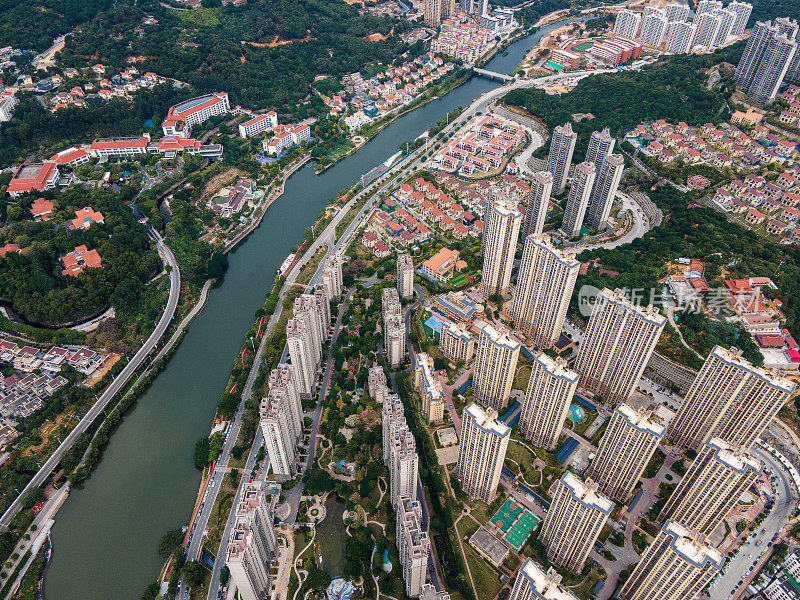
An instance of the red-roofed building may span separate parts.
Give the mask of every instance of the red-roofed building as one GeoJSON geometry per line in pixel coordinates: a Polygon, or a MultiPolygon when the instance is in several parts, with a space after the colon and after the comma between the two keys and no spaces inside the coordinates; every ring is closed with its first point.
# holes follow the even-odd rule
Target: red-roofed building
{"type": "Polygon", "coordinates": [[[62,151],[52,156],[50,160],[55,162],[59,166],[78,166],[89,162],[90,158],[89,154],[85,150],[73,147],[62,151]]]}
{"type": "Polygon", "coordinates": [[[35,220],[39,221],[44,220],[49,220],[52,216],[54,206],[52,202],[41,197],[35,200],[30,207],[30,211],[35,220]]]}
{"type": "Polygon", "coordinates": [[[76,218],[69,222],[68,229],[72,230],[81,229],[88,230],[93,223],[104,224],[104,218],[102,214],[90,207],[85,207],[75,212],[76,218]]]}
{"type": "Polygon", "coordinates": [[[0,258],[5,258],[9,252],[13,252],[21,254],[22,252],[19,246],[15,244],[11,243],[7,243],[7,244],[0,248],[0,258]]]}
{"type": "Polygon", "coordinates": [[[24,193],[34,191],[43,191],[55,188],[60,175],[55,161],[46,161],[41,163],[31,163],[22,165],[18,168],[8,186],[8,192],[12,197],[16,197],[24,193]]]}
{"type": "Polygon", "coordinates": [[[192,126],[202,123],[213,116],[224,114],[230,111],[228,95],[224,91],[191,99],[173,106],[169,110],[167,116],[162,124],[162,128],[165,135],[171,137],[177,135],[187,138],[192,126]]]}
{"type": "Polygon", "coordinates": [[[62,275],[75,277],[82,273],[85,268],[101,268],[102,265],[100,256],[96,249],[88,250],[85,245],[76,246],[73,252],[62,256],[61,260],[65,268],[62,271],[62,275]]]}
{"type": "Polygon", "coordinates": [[[95,139],[88,148],[89,155],[96,158],[107,156],[118,156],[131,157],[146,154],[150,139],[149,134],[144,134],[138,138],[129,137],[127,138],[103,138],[95,139]]]}

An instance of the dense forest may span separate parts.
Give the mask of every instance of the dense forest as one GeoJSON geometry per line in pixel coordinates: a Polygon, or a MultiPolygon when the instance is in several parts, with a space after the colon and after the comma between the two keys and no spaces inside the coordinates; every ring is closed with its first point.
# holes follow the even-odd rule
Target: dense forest
{"type": "Polygon", "coordinates": [[[614,136],[624,133],[644,121],[662,119],[672,122],[684,121],[690,124],[699,124],[720,118],[720,111],[724,106],[724,98],[719,92],[706,89],[706,78],[703,70],[723,61],[737,63],[742,50],[742,44],[737,44],[712,55],[676,56],[649,66],[640,71],[626,71],[585,78],[570,93],[562,95],[549,95],[541,89],[515,89],[505,96],[505,103],[523,108],[543,121],[551,129],[568,121],[579,135],[577,154],[584,153],[591,132],[608,126],[614,136]],[[595,119],[572,123],[571,114],[591,111],[595,119]]]}
{"type": "MultiPolygon", "coordinates": [[[[712,289],[720,287],[723,271],[725,278],[761,276],[771,277],[779,287],[774,295],[782,300],[787,326],[794,336],[800,335],[800,250],[795,246],[778,246],[761,238],[753,232],[726,220],[725,216],[711,209],[693,204],[691,198],[668,185],[647,193],[667,216],[663,224],[631,243],[612,250],[601,249],[582,252],[578,257],[583,263],[597,259],[600,264],[591,266],[585,276],[580,276],[576,287],[586,284],[612,288],[661,289],[658,281],[667,275],[665,263],[680,256],[700,258],[706,262],[705,275],[712,289]],[[620,273],[615,276],[599,273],[599,266],[620,273]]],[[[757,351],[751,339],[738,327],[711,321],[703,315],[687,315],[678,320],[686,340],[701,354],[706,355],[716,343],[743,348],[748,359],[759,362],[757,351]]]]}
{"type": "Polygon", "coordinates": [[[144,227],[137,223],[119,195],[103,190],[86,191],[80,188],[72,188],[62,193],[46,193],[55,205],[53,221],[39,222],[20,219],[20,212],[28,207],[33,199],[30,194],[6,207],[6,213],[13,222],[0,232],[0,244],[15,243],[23,249],[23,254],[10,252],[0,262],[0,298],[25,319],[36,324],[53,325],[73,321],[101,312],[111,304],[121,313],[135,313],[142,302],[148,279],[157,273],[161,267],[157,252],[151,248],[144,227]],[[76,277],[61,275],[63,267],[60,257],[82,244],[99,252],[104,267],[88,270],[76,277]],[[62,223],[75,217],[75,210],[89,205],[103,214],[104,224],[94,223],[90,229],[69,231],[62,223]]]}
{"type": "Polygon", "coordinates": [[[134,60],[141,71],[152,71],[190,83],[198,92],[229,91],[232,103],[252,107],[290,107],[308,95],[314,77],[323,73],[339,77],[373,61],[392,62],[405,47],[398,34],[412,26],[408,22],[360,15],[355,7],[336,0],[251,0],[246,6],[206,8],[191,11],[169,8],[157,2],[121,3],[106,11],[102,11],[68,38],[65,50],[60,58],[65,66],[82,66],[99,62],[116,69],[122,69],[134,60]],[[370,41],[364,38],[373,32],[389,36],[385,41],[370,41]],[[143,25],[141,20],[148,15],[154,16],[158,24],[143,25]],[[266,47],[276,42],[284,45],[266,47]]]}
{"type": "Polygon", "coordinates": [[[0,47],[7,46],[40,52],[48,48],[55,37],[67,33],[76,26],[87,21],[100,11],[115,4],[110,0],[0,0],[0,47]]]}

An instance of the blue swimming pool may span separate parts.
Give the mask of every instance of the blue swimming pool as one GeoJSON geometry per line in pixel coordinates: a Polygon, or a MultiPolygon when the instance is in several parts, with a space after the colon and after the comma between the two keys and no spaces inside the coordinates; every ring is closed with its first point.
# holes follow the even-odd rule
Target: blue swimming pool
{"type": "Polygon", "coordinates": [[[569,417],[571,421],[576,422],[581,421],[585,419],[585,413],[582,407],[578,405],[570,405],[569,412],[569,417]]]}

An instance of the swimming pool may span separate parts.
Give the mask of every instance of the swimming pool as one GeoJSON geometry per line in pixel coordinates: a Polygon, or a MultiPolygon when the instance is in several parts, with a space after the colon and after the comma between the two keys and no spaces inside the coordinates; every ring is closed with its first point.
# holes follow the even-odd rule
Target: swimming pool
{"type": "Polygon", "coordinates": [[[569,417],[572,422],[579,422],[585,420],[585,413],[582,407],[578,405],[572,404],[574,405],[570,405],[569,412],[569,417]]]}

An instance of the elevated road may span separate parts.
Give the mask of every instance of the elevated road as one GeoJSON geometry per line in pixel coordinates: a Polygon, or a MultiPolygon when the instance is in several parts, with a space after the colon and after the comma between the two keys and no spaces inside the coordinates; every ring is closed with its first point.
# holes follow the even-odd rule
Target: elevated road
{"type": "Polygon", "coordinates": [[[180,270],[174,254],[155,230],[149,227],[149,235],[154,239],[159,253],[166,266],[169,266],[168,272],[170,279],[170,292],[166,307],[154,330],[134,356],[101,395],[97,401],[87,412],[75,428],[68,434],[55,451],[45,462],[6,511],[0,518],[0,529],[5,529],[22,507],[22,500],[29,491],[41,486],[60,461],[63,454],[69,449],[76,438],[87,430],[94,421],[106,408],[119,391],[123,389],[135,372],[148,358],[160,341],[173,317],[178,302],[180,291],[180,270]]]}

